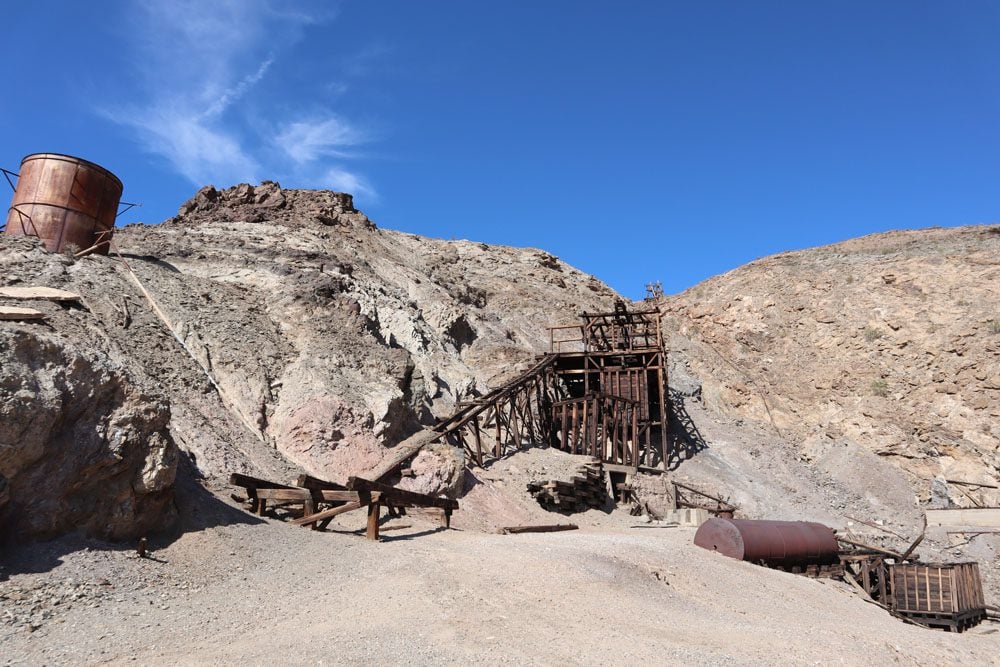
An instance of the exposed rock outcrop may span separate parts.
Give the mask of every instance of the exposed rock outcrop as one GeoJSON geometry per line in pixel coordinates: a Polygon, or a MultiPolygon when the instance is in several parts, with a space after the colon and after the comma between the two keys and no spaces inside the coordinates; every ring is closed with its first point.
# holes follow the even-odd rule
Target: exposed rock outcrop
{"type": "Polygon", "coordinates": [[[49,537],[75,530],[106,538],[126,539],[164,526],[169,519],[178,452],[168,429],[170,411],[164,399],[144,392],[123,369],[117,368],[103,355],[83,350],[61,337],[23,328],[0,329],[0,474],[0,521],[7,537],[49,537]]]}

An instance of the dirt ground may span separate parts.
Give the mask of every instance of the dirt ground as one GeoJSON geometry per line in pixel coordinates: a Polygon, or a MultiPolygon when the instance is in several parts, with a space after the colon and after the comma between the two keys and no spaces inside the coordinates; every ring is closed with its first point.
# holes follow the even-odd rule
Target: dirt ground
{"type": "Polygon", "coordinates": [[[465,529],[442,530],[432,518],[412,514],[389,522],[381,543],[360,538],[364,516],[347,514],[333,532],[319,533],[246,514],[233,503],[205,495],[184,511],[204,524],[169,543],[153,543],[152,558],[140,559],[133,550],[69,538],[8,551],[4,556],[8,580],[0,583],[0,662],[6,665],[107,664],[788,664],[1000,664],[1000,634],[990,622],[960,636],[906,625],[851,592],[846,585],[768,570],[702,550],[692,544],[694,529],[651,526],[621,510],[575,515],[580,531],[506,536],[465,529]]]}

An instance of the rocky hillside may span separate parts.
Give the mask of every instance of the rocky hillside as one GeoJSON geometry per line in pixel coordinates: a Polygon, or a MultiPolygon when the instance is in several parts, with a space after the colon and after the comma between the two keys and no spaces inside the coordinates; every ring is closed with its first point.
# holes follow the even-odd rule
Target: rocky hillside
{"type": "MultiPolygon", "coordinates": [[[[0,236],[0,285],[40,285],[76,291],[84,297],[77,308],[42,302],[48,324],[0,322],[0,475],[7,479],[3,517],[19,517],[37,501],[30,489],[56,465],[66,481],[51,502],[72,510],[52,526],[19,525],[28,534],[49,534],[81,524],[94,534],[117,536],[143,531],[166,508],[176,463],[175,442],[203,475],[221,477],[234,470],[284,478],[298,470],[335,480],[376,467],[391,447],[461,399],[479,393],[547,348],[547,326],[573,321],[580,310],[608,309],[616,295],[605,285],[543,251],[428,238],[380,229],[354,208],[349,194],[292,190],[267,182],[220,191],[207,186],[182,206],[177,217],[155,226],[135,225],[119,230],[114,237],[125,263],[112,256],[77,259],[44,253],[34,240],[0,236]],[[120,517],[112,530],[76,521],[86,514],[120,517]],[[98,489],[111,483],[116,495],[111,508],[98,507],[98,489]]],[[[441,448],[424,451],[413,468],[428,471],[439,490],[459,483],[460,453],[441,448]]]]}
{"type": "MultiPolygon", "coordinates": [[[[608,287],[541,250],[438,240],[378,228],[342,193],[285,189],[269,181],[222,190],[203,188],[164,224],[119,229],[112,257],[46,254],[34,239],[0,236],[0,284],[57,287],[81,294],[79,304],[39,303],[47,322],[0,322],[0,524],[8,535],[52,536],[73,529],[116,539],[136,535],[169,521],[176,472],[218,480],[235,470],[283,480],[300,471],[335,480],[377,468],[395,445],[463,400],[498,384],[548,348],[546,326],[574,322],[578,312],[610,309],[617,295],[608,287]]],[[[715,442],[680,473],[703,477],[758,514],[857,511],[873,504],[899,516],[915,510],[914,498],[969,505],[968,488],[944,480],[996,483],[1000,457],[1000,226],[880,234],[818,249],[776,255],[742,267],[661,302],[671,350],[671,385],[682,394],[704,398],[695,411],[700,426],[715,442]],[[793,507],[784,502],[800,491],[805,499],[793,507]]],[[[458,491],[462,480],[462,452],[441,445],[423,450],[412,467],[423,492],[458,491]]],[[[1000,504],[988,491],[973,491],[984,502],[1000,504]]]]}
{"type": "MultiPolygon", "coordinates": [[[[832,449],[859,445],[904,469],[924,501],[932,492],[961,506],[971,506],[967,486],[948,485],[944,479],[995,484],[1000,472],[1000,225],[876,234],[825,247],[773,255],[711,279],[679,295],[663,300],[665,330],[675,333],[670,345],[688,360],[676,379],[691,374],[701,381],[704,400],[709,408],[765,424],[778,436],[800,443],[798,455],[804,460],[829,456],[832,449]]],[[[978,501],[1000,505],[999,495],[987,489],[973,492],[978,501]]]]}

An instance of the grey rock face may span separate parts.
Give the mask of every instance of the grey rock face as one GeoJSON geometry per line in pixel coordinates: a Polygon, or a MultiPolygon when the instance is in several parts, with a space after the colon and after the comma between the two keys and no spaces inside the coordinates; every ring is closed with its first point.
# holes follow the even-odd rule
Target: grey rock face
{"type": "Polygon", "coordinates": [[[75,530],[106,538],[125,539],[162,526],[169,513],[178,452],[167,428],[170,416],[168,404],[136,387],[124,373],[96,355],[86,353],[58,337],[26,330],[0,330],[0,474],[5,480],[0,489],[0,522],[9,537],[48,537],[75,530]]]}

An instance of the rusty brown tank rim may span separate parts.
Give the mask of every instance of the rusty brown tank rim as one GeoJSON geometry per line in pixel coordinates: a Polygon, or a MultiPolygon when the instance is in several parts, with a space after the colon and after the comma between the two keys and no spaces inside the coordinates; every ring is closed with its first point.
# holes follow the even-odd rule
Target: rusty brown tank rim
{"type": "Polygon", "coordinates": [[[29,161],[37,159],[52,159],[81,164],[100,172],[112,178],[119,186],[123,188],[123,183],[116,175],[106,168],[83,158],[66,154],[49,152],[45,153],[36,153],[25,156],[21,161],[22,166],[29,161]]]}

